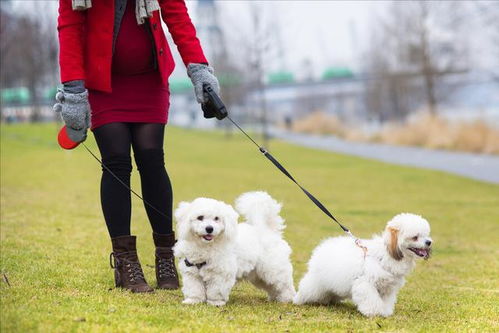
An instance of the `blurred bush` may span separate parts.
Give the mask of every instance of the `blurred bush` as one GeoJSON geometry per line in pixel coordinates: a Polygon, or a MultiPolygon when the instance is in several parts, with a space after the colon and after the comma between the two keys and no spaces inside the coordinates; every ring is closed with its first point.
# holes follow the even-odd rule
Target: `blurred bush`
{"type": "Polygon", "coordinates": [[[389,144],[417,146],[435,149],[444,149],[480,153],[499,154],[499,129],[491,126],[481,120],[470,122],[450,120],[443,117],[426,112],[422,112],[403,122],[389,122],[385,124],[378,130],[372,133],[367,133],[361,129],[346,124],[333,115],[329,115],[323,112],[315,112],[295,121],[292,128],[295,132],[324,135],[332,135],[352,141],[376,142],[389,144]]]}

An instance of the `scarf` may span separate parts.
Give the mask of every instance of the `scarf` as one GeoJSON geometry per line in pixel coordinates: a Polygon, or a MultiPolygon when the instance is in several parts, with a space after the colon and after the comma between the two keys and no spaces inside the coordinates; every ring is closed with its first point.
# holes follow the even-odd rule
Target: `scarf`
{"type": "MultiPolygon", "coordinates": [[[[158,2],[158,0],[136,0],[136,8],[135,10],[137,22],[139,25],[144,23],[146,19],[152,17],[153,12],[160,9],[158,2]]],[[[88,9],[92,7],[92,0],[72,0],[72,6],[73,10],[76,10],[80,11],[88,9]]]]}

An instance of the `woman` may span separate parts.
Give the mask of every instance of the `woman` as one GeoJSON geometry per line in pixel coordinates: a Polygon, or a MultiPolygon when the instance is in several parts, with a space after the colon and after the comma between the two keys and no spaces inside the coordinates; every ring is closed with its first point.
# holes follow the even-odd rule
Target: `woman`
{"type": "Polygon", "coordinates": [[[149,292],[154,291],[146,282],[136,251],[136,238],[130,234],[131,202],[130,191],[111,174],[118,176],[121,181],[129,186],[132,167],[130,150],[132,146],[136,163],[140,174],[143,198],[154,207],[144,205],[153,231],[153,237],[156,248],[156,275],[159,289],[177,289],[179,285],[172,249],[175,239],[172,227],[172,188],[164,163],[163,142],[169,104],[168,78],[174,67],[174,62],[161,25],[161,18],[166,23],[194,85],[197,101],[202,103],[206,100],[202,90],[203,84],[211,84],[218,93],[218,82],[206,60],[183,0],[60,0],[58,24],[60,48],[60,67],[63,89],[58,94],[55,109],[60,111],[65,122],[68,136],[75,142],[83,142],[90,123],[104,163],[101,182],[101,202],[104,216],[112,243],[115,279],[116,286],[136,292],[149,292]]]}

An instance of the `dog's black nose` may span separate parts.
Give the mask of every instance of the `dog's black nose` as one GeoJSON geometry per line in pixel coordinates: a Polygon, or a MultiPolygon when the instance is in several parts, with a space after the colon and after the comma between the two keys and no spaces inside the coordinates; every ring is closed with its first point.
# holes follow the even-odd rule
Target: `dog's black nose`
{"type": "Polygon", "coordinates": [[[432,244],[432,241],[430,240],[426,240],[425,243],[428,247],[429,246],[432,244]]]}
{"type": "Polygon", "coordinates": [[[206,232],[209,234],[211,234],[213,231],[213,227],[211,226],[209,226],[205,228],[206,232]]]}

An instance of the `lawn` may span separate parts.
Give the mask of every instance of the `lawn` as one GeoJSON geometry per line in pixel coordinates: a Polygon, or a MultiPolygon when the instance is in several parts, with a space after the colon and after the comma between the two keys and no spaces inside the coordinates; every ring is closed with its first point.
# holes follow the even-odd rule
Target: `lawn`
{"type": "MultiPolygon", "coordinates": [[[[83,331],[110,332],[200,332],[272,331],[276,332],[345,331],[499,331],[499,186],[488,184],[438,172],[391,165],[373,161],[293,146],[282,142],[272,142],[272,151],[303,185],[318,197],[359,237],[367,237],[381,231],[387,220],[397,213],[407,211],[421,214],[431,222],[434,244],[433,257],[428,261],[420,261],[400,293],[394,315],[389,318],[363,318],[349,302],[338,306],[294,306],[267,302],[265,294],[246,283],[236,284],[227,307],[217,308],[205,305],[181,306],[181,291],[160,291],[147,295],[138,295],[114,289],[108,258],[111,248],[100,208],[99,193],[100,165],[82,148],[64,152],[55,143],[58,124],[1,126],[1,332],[60,332],[83,331]]],[[[304,273],[311,250],[324,238],[341,234],[341,230],[334,224],[240,135],[167,128],[166,163],[175,189],[175,203],[201,196],[214,197],[230,203],[242,192],[256,189],[265,190],[284,204],[282,214],[288,226],[284,234],[293,249],[292,259],[296,286],[304,273]]],[[[139,255],[149,282],[154,285],[154,258],[151,232],[141,201],[133,199],[132,231],[138,236],[139,255]]],[[[139,180],[135,170],[131,180],[134,188],[139,191],[139,180]]],[[[98,151],[91,135],[87,143],[92,150],[98,151]]]]}

